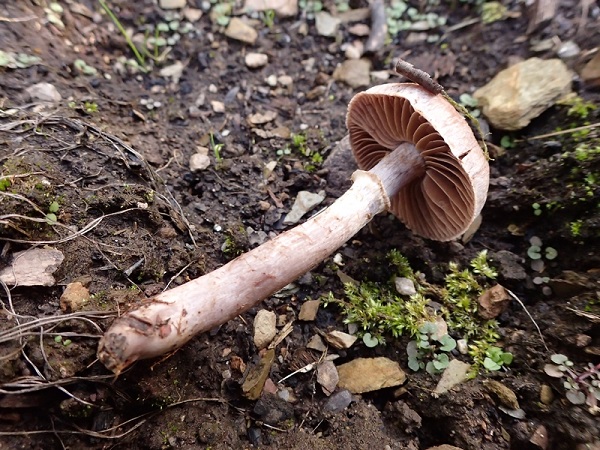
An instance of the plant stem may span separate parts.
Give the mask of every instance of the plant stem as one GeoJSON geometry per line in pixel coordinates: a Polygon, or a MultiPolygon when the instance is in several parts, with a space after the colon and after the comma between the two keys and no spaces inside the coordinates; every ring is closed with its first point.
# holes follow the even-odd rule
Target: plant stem
{"type": "Polygon", "coordinates": [[[159,356],[176,350],[197,334],[211,329],[237,316],[279,290],[316,266],[351,238],[375,216],[388,208],[390,197],[422,172],[422,161],[413,145],[401,144],[396,150],[385,157],[369,172],[357,170],[352,177],[354,182],[351,188],[329,207],[306,222],[284,233],[247,253],[240,256],[219,269],[145,301],[116,320],[100,341],[98,357],[111,370],[117,374],[136,360],[159,356]]]}

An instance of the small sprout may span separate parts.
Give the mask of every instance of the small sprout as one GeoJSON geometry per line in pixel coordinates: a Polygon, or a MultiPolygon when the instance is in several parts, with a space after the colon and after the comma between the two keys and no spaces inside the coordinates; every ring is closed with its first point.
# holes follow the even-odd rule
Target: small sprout
{"type": "Polygon", "coordinates": [[[57,343],[61,343],[62,341],[62,336],[58,335],[54,337],[54,341],[57,343]]]}
{"type": "Polygon", "coordinates": [[[454,339],[448,335],[445,335],[441,337],[439,341],[441,345],[440,350],[445,352],[449,352],[455,349],[457,344],[455,340],[456,339],[454,339]]]}
{"type": "Polygon", "coordinates": [[[73,342],[69,339],[65,339],[64,341],[63,339],[63,346],[65,346],[65,347],[70,345],[73,342]]]}
{"type": "Polygon", "coordinates": [[[529,258],[533,260],[537,260],[541,258],[541,250],[540,246],[534,245],[533,245],[527,250],[527,254],[529,258]]]}
{"type": "Polygon", "coordinates": [[[93,76],[97,75],[97,69],[87,64],[84,60],[80,59],[77,59],[73,62],[73,66],[76,70],[84,75],[89,76],[93,76]]]}
{"type": "Polygon", "coordinates": [[[540,216],[542,213],[541,206],[538,202],[532,204],[532,207],[534,211],[534,215],[536,216],[540,216]]]}
{"type": "Polygon", "coordinates": [[[545,255],[546,259],[550,260],[554,260],[557,256],[558,254],[557,250],[552,247],[546,247],[545,251],[545,255]]]}
{"type": "Polygon", "coordinates": [[[510,149],[515,147],[516,145],[514,140],[511,136],[507,135],[505,135],[501,138],[500,143],[501,147],[505,149],[510,149]]]}
{"type": "Polygon", "coordinates": [[[363,342],[367,347],[371,348],[375,347],[379,344],[379,340],[375,337],[370,334],[372,333],[365,333],[362,338],[363,342]]]}
{"type": "Polygon", "coordinates": [[[478,101],[471,95],[467,93],[460,94],[459,101],[463,106],[472,108],[476,108],[478,105],[478,101]]]}
{"type": "Polygon", "coordinates": [[[504,352],[500,347],[494,346],[490,346],[486,351],[486,356],[483,362],[483,367],[490,371],[498,371],[504,366],[510,365],[513,360],[513,355],[509,352],[504,352]]]}
{"type": "Polygon", "coordinates": [[[59,211],[59,206],[58,202],[54,201],[49,205],[48,211],[52,213],[55,213],[59,211]]]}

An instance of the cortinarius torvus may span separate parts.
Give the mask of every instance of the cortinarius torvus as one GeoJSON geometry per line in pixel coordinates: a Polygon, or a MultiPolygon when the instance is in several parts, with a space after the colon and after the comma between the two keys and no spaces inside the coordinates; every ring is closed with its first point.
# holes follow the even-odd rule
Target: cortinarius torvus
{"type": "Polygon", "coordinates": [[[432,93],[415,83],[379,85],[355,96],[350,103],[347,119],[351,145],[360,168],[352,175],[353,185],[346,193],[318,215],[210,273],[147,300],[118,318],[104,335],[99,344],[98,357],[111,370],[117,374],[136,360],[159,356],[179,348],[195,335],[228,321],[274,293],[316,266],[351,238],[376,215],[387,210],[391,211],[416,233],[431,239],[449,240],[461,235],[481,211],[487,194],[489,175],[488,161],[465,120],[443,96],[432,93]]]}

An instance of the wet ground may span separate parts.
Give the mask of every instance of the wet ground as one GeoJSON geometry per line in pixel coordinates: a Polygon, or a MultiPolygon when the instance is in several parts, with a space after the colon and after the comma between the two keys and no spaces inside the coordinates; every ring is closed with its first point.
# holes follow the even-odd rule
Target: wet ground
{"type": "MultiPolygon", "coordinates": [[[[265,13],[244,15],[236,3],[232,15],[249,18],[258,35],[253,46],[228,38],[209,12],[179,20],[192,28],[169,46],[149,46],[147,73],[132,69],[133,52],[111,19],[96,2],[60,1],[62,26],[51,20],[52,4],[8,1],[0,5],[0,50],[40,57],[39,63],[20,68],[0,68],[0,269],[7,266],[15,252],[36,247],[58,249],[64,257],[49,287],[4,287],[0,320],[0,448],[351,448],[419,449],[447,443],[465,449],[571,449],[583,444],[600,446],[599,410],[568,400],[562,379],[551,378],[543,371],[552,354],[565,354],[580,372],[598,365],[600,356],[600,259],[599,150],[598,128],[582,134],[540,135],[599,122],[600,110],[591,108],[588,117],[570,114],[568,106],[554,106],[519,132],[490,131],[490,188],[481,226],[469,243],[440,243],[422,239],[386,215],[379,216],[340,250],[344,267],[329,258],[289,288],[210,333],[202,334],[165,359],[139,362],[116,379],[96,359],[97,340],[117,315],[138,301],[208,272],[290,227],[282,223],[299,191],[325,192],[325,207],[345,190],[355,166],[340,141],[346,135],[345,116],[348,102],[363,87],[353,88],[333,78],[335,68],[346,59],[341,46],[351,41],[350,26],[370,23],[369,15],[341,25],[335,37],[319,36],[308,5],[287,19],[265,13]],[[333,413],[323,410],[328,400],[312,372],[295,375],[284,382],[290,398],[264,393],[259,401],[246,399],[240,385],[262,354],[254,345],[252,323],[258,309],[276,312],[280,326],[297,318],[302,303],[332,293],[337,298],[346,298],[338,271],[358,281],[386,283],[395,273],[386,255],[397,248],[433,287],[442,287],[451,261],[465,267],[483,249],[499,272],[498,281],[519,298],[499,318],[499,345],[515,357],[508,368],[482,374],[439,397],[431,395],[440,377],[408,369],[407,335],[370,349],[360,342],[340,352],[336,364],[362,357],[385,356],[399,363],[409,376],[406,385],[354,396],[349,408],[333,413]],[[93,295],[81,311],[68,312],[59,302],[67,284],[79,281],[93,295]],[[26,88],[41,82],[52,83],[62,98],[51,107],[32,102],[26,88]],[[507,414],[503,401],[487,382],[495,379],[514,392],[525,417],[507,414]],[[551,246],[558,254],[540,269],[528,254],[533,236],[542,240],[541,252],[551,246]],[[208,148],[209,167],[191,172],[189,159],[200,147],[208,148]],[[250,51],[268,54],[268,65],[252,70],[243,62],[250,51]],[[586,144],[585,158],[574,151],[586,144]]],[[[556,45],[535,52],[531,47],[544,39],[576,42],[581,51],[565,62],[577,74],[600,46],[597,4],[592,6],[583,22],[580,3],[561,1],[554,19],[527,34],[531,19],[521,2],[503,2],[509,13],[504,20],[482,24],[476,4],[458,2],[414,2],[414,7],[446,17],[446,24],[424,32],[401,32],[368,57],[374,71],[386,71],[394,82],[393,61],[400,56],[430,73],[454,99],[481,86],[511,62],[533,56],[556,58],[556,45]]],[[[321,308],[314,322],[295,322],[291,334],[278,346],[269,377],[274,383],[316,358],[305,347],[317,329],[348,331],[340,307],[321,308]]],[[[173,23],[173,13],[149,2],[106,2],[121,24],[147,43],[157,25],[173,23]]],[[[575,76],[574,91],[584,100],[599,105],[600,92],[575,76]]],[[[332,13],[341,4],[330,2],[323,6],[332,13]]]]}

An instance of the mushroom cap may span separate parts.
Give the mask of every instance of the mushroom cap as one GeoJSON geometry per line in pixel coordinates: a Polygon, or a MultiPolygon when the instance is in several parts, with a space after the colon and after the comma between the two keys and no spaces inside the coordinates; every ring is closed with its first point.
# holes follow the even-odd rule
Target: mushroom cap
{"type": "Polygon", "coordinates": [[[423,174],[407,184],[396,194],[390,198],[390,211],[415,233],[427,238],[443,241],[454,239],[463,234],[479,214],[486,200],[489,181],[489,165],[486,157],[463,116],[441,95],[433,94],[419,85],[411,83],[391,83],[376,86],[356,95],[349,104],[347,123],[352,151],[360,169],[370,170],[385,156],[404,142],[412,143],[420,153],[424,161],[425,170],[423,174]]]}

